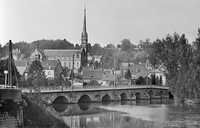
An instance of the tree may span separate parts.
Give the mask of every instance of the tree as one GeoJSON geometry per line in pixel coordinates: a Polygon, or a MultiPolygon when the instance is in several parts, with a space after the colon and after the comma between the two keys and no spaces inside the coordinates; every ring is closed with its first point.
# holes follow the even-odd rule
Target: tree
{"type": "Polygon", "coordinates": [[[129,80],[132,78],[130,69],[129,68],[125,74],[125,78],[129,80]]]}
{"type": "Polygon", "coordinates": [[[116,47],[112,44],[107,44],[105,48],[109,48],[114,49],[116,47]]]}
{"type": "Polygon", "coordinates": [[[137,80],[136,78],[136,85],[145,85],[146,83],[146,79],[144,77],[140,76],[137,80]]]}
{"type": "Polygon", "coordinates": [[[129,39],[123,39],[121,42],[121,46],[120,47],[122,51],[130,52],[130,51],[135,49],[136,47],[134,44],[133,45],[129,39]]]}
{"type": "Polygon", "coordinates": [[[129,39],[123,39],[121,42],[121,50],[123,51],[127,51],[131,50],[132,45],[129,39]]]}
{"type": "Polygon", "coordinates": [[[103,49],[100,44],[96,43],[92,46],[91,45],[90,54],[95,55],[101,55],[103,53],[103,49]]]}
{"type": "Polygon", "coordinates": [[[150,39],[147,39],[144,41],[141,40],[139,43],[139,46],[143,49],[145,50],[151,47],[151,44],[150,39]]]}
{"type": "Polygon", "coordinates": [[[36,60],[32,62],[29,68],[28,73],[28,82],[33,86],[37,88],[38,87],[42,86],[46,86],[47,84],[46,76],[45,75],[43,71],[43,68],[40,62],[41,61],[36,60]]]}
{"type": "Polygon", "coordinates": [[[172,34],[174,35],[169,35],[165,38],[161,39],[157,39],[154,43],[153,41],[152,48],[150,56],[149,54],[149,59],[154,68],[162,64],[167,68],[167,82],[171,89],[176,95],[182,99],[183,99],[189,95],[188,91],[191,86],[194,82],[190,82],[192,81],[191,72],[192,71],[191,66],[193,62],[192,60],[193,56],[193,51],[191,46],[188,42],[185,36],[185,34],[180,35],[176,33],[172,34]]]}
{"type": "Polygon", "coordinates": [[[81,49],[81,46],[79,44],[75,44],[75,49],[81,49]]]}

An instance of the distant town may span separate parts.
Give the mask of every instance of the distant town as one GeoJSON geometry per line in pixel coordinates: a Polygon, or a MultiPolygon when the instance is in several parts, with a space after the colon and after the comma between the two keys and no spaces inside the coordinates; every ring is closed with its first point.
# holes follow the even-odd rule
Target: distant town
{"type": "MultiPolygon", "coordinates": [[[[86,10],[84,10],[83,30],[81,34],[81,45],[77,44],[75,46],[71,43],[66,40],[41,40],[35,41],[29,44],[25,42],[19,42],[14,44],[13,55],[14,60],[16,68],[19,74],[24,87],[30,87],[45,86],[60,85],[71,86],[71,82],[72,78],[74,86],[84,84],[83,86],[88,86],[92,85],[97,86],[111,86],[115,84],[122,84],[131,85],[136,84],[140,85],[147,84],[152,84],[165,85],[166,83],[165,69],[164,65],[160,65],[156,68],[151,65],[148,58],[148,51],[150,48],[149,40],[141,41],[139,45],[135,45],[131,43],[131,41],[127,39],[123,39],[119,45],[115,47],[112,43],[102,48],[100,44],[91,45],[88,41],[88,36],[86,24],[86,10]],[[38,77],[36,83],[33,76],[38,77]],[[34,68],[37,72],[36,74],[33,73],[34,68]],[[38,72],[44,72],[38,75],[38,72]],[[33,85],[37,83],[39,85],[33,85]]],[[[3,60],[7,58],[8,54],[6,51],[6,44],[1,51],[1,59],[3,60]]]]}
{"type": "MultiPolygon", "coordinates": [[[[87,31],[86,15],[86,11],[84,8],[83,29],[80,36],[81,38],[80,43],[76,44],[70,43],[67,39],[47,40],[46,39],[34,41],[30,43],[24,42],[14,42],[12,53],[16,70],[17,78],[21,87],[30,88],[53,87],[55,88],[60,87],[66,88],[71,87],[106,86],[108,87],[121,85],[149,85],[170,86],[172,90],[179,97],[199,97],[197,86],[199,86],[195,84],[188,86],[192,83],[188,81],[196,81],[197,77],[195,77],[198,73],[196,71],[194,67],[198,67],[198,62],[196,62],[199,55],[198,50],[199,46],[200,30],[198,30],[197,39],[193,42],[189,42],[184,34],[175,33],[171,35],[169,34],[164,38],[153,41],[147,39],[136,44],[127,39],[122,39],[120,43],[116,46],[111,43],[103,47],[97,43],[92,43],[88,42],[89,34],[87,31]],[[186,80],[184,83],[182,80],[184,78],[191,78],[190,80],[186,80]],[[190,77],[192,71],[194,77],[190,77]],[[183,89],[182,86],[186,86],[183,89]],[[186,94],[181,93],[186,92],[186,94]]],[[[1,66],[0,70],[1,70],[0,84],[6,84],[5,76],[8,54],[8,44],[0,47],[1,66]]]]}
{"type": "MultiPolygon", "coordinates": [[[[0,42],[0,128],[8,127],[11,128],[72,128],[133,128],[169,128],[173,127],[196,128],[200,127],[200,47],[200,28],[197,28],[196,40],[190,41],[186,34],[176,32],[168,34],[164,37],[153,40],[147,39],[134,42],[130,40],[136,37],[124,38],[124,36],[130,36],[129,31],[133,35],[138,37],[142,33],[150,36],[155,31],[162,33],[162,29],[167,33],[166,27],[179,30],[187,30],[193,26],[196,20],[193,19],[190,10],[197,12],[197,0],[192,2],[168,1],[142,1],[106,1],[99,6],[102,1],[90,1],[88,5],[95,13],[88,16],[86,12],[86,0],[85,2],[82,19],[68,17],[77,14],[79,1],[72,7],[74,1],[37,1],[33,7],[32,2],[22,1],[12,2],[5,4],[5,21],[9,21],[5,27],[7,34],[3,35],[2,39],[7,37],[12,38],[5,42],[0,42]],[[25,39],[37,37],[38,38],[37,34],[42,33],[42,25],[46,28],[51,38],[60,33],[54,27],[59,26],[66,32],[61,21],[65,20],[76,24],[81,25],[79,42],[70,42],[68,38],[54,39],[40,39],[30,42],[23,41],[15,42],[15,37],[25,39]],[[109,27],[107,33],[100,31],[101,40],[109,40],[109,36],[116,39],[121,38],[118,43],[114,42],[90,42],[96,37],[92,31],[98,24],[97,31],[102,26],[109,27]],[[175,24],[183,25],[185,29],[172,28],[175,24]],[[65,14],[70,6],[74,9],[73,13],[65,14]],[[31,22],[27,29],[20,29],[27,26],[23,24],[31,22]],[[37,30],[30,30],[31,34],[27,32],[34,26],[37,30]],[[96,23],[87,20],[100,20],[96,23]],[[41,28],[37,29],[36,20],[41,28]],[[51,25],[47,23],[48,21],[55,23],[51,25]],[[176,22],[175,16],[180,16],[176,22]],[[150,33],[144,33],[147,28],[150,33]],[[15,12],[19,9],[19,16],[15,12]],[[16,20],[7,20],[11,17],[16,20]],[[27,11],[27,16],[22,14],[27,11]],[[130,11],[136,7],[136,11],[130,11]],[[30,21],[26,20],[28,15],[30,21]],[[50,20],[45,18],[50,16],[50,20]],[[36,11],[36,17],[33,15],[36,11]],[[13,30],[8,29],[11,26],[13,30]],[[53,36],[49,33],[53,32],[53,36]],[[93,18],[86,18],[90,16],[93,18]],[[102,16],[106,18],[99,18],[102,16]],[[191,7],[188,6],[189,2],[191,7]],[[8,7],[12,8],[7,10],[8,7]]],[[[74,38],[73,33],[77,34],[76,30],[68,36],[74,38]]],[[[71,28],[67,28],[69,33],[71,28]]]]}

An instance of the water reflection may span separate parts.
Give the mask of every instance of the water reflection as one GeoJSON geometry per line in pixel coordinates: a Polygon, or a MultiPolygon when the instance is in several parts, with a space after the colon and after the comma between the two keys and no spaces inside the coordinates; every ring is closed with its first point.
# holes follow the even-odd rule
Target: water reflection
{"type": "Polygon", "coordinates": [[[54,110],[60,113],[65,111],[68,107],[68,104],[53,104],[53,108],[56,109],[54,110]]]}
{"type": "MultiPolygon", "coordinates": [[[[83,103],[85,104],[55,104],[49,107],[55,117],[63,122],[65,125],[61,123],[54,125],[58,128],[62,128],[68,126],[71,128],[132,128],[134,125],[134,128],[200,128],[200,105],[190,105],[180,104],[176,105],[165,101],[155,100],[150,102],[143,100],[139,101],[108,102],[105,104],[100,104],[95,103],[89,104],[83,103]]],[[[23,111],[25,112],[25,116],[24,114],[26,125],[29,120],[25,119],[30,116],[37,112],[34,119],[39,118],[37,113],[45,114],[40,111],[35,111],[39,110],[33,105],[26,107],[22,111],[22,106],[10,101],[1,104],[0,111],[0,127],[5,128],[3,127],[19,128],[23,127],[23,111]],[[32,112],[33,108],[36,109],[32,112]]],[[[50,116],[47,115],[42,118],[38,119],[42,122],[48,123],[50,121],[45,119],[50,116]]],[[[53,127],[52,123],[46,125],[45,124],[36,126],[43,128],[44,126],[48,127],[52,126],[53,127]]],[[[33,127],[34,121],[25,126],[26,127],[33,127]]]]}
{"type": "Polygon", "coordinates": [[[166,101],[155,100],[150,102],[146,101],[140,101],[139,103],[135,101],[124,101],[120,103],[95,104],[78,104],[68,105],[64,112],[57,111],[57,113],[62,120],[71,128],[134,128],[149,128],[200,128],[200,111],[199,109],[200,105],[189,106],[185,105],[179,105],[177,106],[166,101]]]}
{"type": "Polygon", "coordinates": [[[89,110],[91,104],[89,103],[80,103],[78,104],[80,109],[80,110],[85,111],[89,110]]]}
{"type": "Polygon", "coordinates": [[[0,128],[22,128],[23,126],[23,111],[22,106],[19,105],[11,100],[7,100],[9,101],[6,101],[2,103],[1,102],[0,113],[0,128]]]}

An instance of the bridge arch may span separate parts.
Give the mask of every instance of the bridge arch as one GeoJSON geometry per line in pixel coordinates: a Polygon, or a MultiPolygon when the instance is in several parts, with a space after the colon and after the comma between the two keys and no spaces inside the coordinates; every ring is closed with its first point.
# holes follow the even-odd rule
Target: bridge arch
{"type": "Polygon", "coordinates": [[[93,101],[91,99],[90,96],[87,95],[83,95],[79,98],[78,103],[89,103],[93,101]]]}
{"type": "Polygon", "coordinates": [[[126,93],[121,93],[120,95],[121,101],[129,100],[128,99],[128,97],[126,93]]]}
{"type": "Polygon", "coordinates": [[[52,103],[55,104],[65,104],[69,103],[68,99],[64,96],[59,96],[55,98],[52,103]]]}
{"type": "Polygon", "coordinates": [[[107,94],[102,97],[102,102],[107,102],[111,101],[111,97],[107,94]]]}

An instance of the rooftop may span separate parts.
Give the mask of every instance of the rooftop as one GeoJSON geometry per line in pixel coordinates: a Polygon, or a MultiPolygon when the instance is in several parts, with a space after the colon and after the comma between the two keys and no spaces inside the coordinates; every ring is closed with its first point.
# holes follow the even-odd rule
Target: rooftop
{"type": "Polygon", "coordinates": [[[72,54],[79,54],[82,52],[80,50],[72,49],[44,49],[44,52],[45,56],[52,57],[56,56],[57,57],[72,56],[74,55],[72,54]]]}

